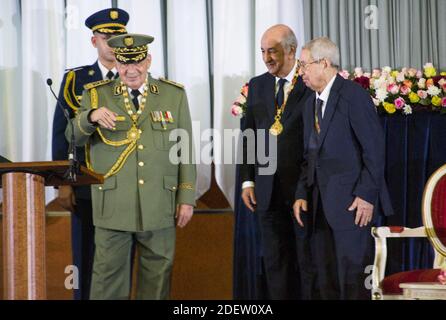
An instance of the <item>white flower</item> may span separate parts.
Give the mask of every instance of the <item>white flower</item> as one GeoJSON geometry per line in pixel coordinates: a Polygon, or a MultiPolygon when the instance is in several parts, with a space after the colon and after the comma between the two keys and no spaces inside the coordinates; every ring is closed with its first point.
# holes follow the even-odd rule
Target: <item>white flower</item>
{"type": "Polygon", "coordinates": [[[377,99],[372,97],[372,99],[374,103],[374,104],[377,108],[380,104],[381,103],[380,100],[377,99]]]}
{"type": "Polygon", "coordinates": [[[390,74],[392,71],[391,67],[387,66],[383,68],[382,71],[383,72],[388,73],[386,74],[390,74]]]}
{"type": "Polygon", "coordinates": [[[434,96],[436,96],[440,94],[441,92],[441,90],[437,87],[433,85],[429,87],[427,91],[429,95],[433,97],[434,96]]]}
{"type": "Polygon", "coordinates": [[[444,84],[446,84],[446,80],[443,78],[438,82],[441,87],[443,87],[444,84]]]}
{"type": "Polygon", "coordinates": [[[425,89],[426,87],[426,79],[422,78],[418,81],[418,85],[419,89],[425,89]]]}
{"type": "Polygon", "coordinates": [[[375,90],[382,89],[386,89],[387,87],[387,83],[385,78],[384,77],[380,77],[380,78],[373,81],[372,80],[373,86],[373,87],[375,90]]]}
{"type": "Polygon", "coordinates": [[[380,102],[384,102],[387,97],[388,97],[388,93],[386,89],[384,88],[380,88],[376,90],[376,97],[380,102]]]}
{"type": "Polygon", "coordinates": [[[396,82],[395,78],[391,76],[387,79],[388,84],[395,84],[396,82]]]}
{"type": "Polygon", "coordinates": [[[433,68],[433,63],[427,63],[424,65],[424,69],[429,68],[433,68]]]}
{"type": "Polygon", "coordinates": [[[403,112],[405,115],[409,115],[412,114],[412,110],[411,106],[406,104],[404,108],[403,107],[403,112]]]}
{"type": "Polygon", "coordinates": [[[396,77],[397,82],[403,82],[405,79],[405,74],[406,73],[402,72],[398,74],[397,79],[396,77]]]}

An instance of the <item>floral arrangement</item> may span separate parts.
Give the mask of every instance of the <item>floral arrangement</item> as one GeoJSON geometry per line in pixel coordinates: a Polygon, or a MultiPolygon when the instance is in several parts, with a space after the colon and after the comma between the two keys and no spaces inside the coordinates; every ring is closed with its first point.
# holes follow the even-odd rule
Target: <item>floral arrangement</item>
{"type": "MultiPolygon", "coordinates": [[[[446,114],[446,72],[439,73],[435,68],[432,63],[427,63],[421,71],[413,68],[404,68],[400,70],[393,70],[389,67],[385,67],[381,69],[375,69],[371,72],[366,72],[361,68],[356,68],[352,74],[346,70],[342,70],[339,74],[346,79],[349,79],[357,83],[370,92],[373,101],[379,112],[389,114],[401,113],[407,115],[420,111],[433,111],[446,114]]],[[[234,116],[243,117],[246,109],[246,103],[248,92],[248,84],[244,84],[240,95],[232,106],[231,111],[234,116]]]]}
{"type": "Polygon", "coordinates": [[[404,68],[401,70],[392,70],[389,66],[382,69],[375,69],[370,73],[364,72],[361,67],[355,69],[352,78],[347,70],[340,71],[340,75],[347,79],[353,80],[369,91],[375,105],[379,111],[389,114],[400,112],[406,115],[412,114],[415,111],[437,111],[441,113],[446,113],[446,71],[439,74],[431,63],[427,63],[421,71],[413,68],[404,68]]]}
{"type": "Polygon", "coordinates": [[[242,88],[238,97],[231,107],[231,111],[232,115],[238,117],[238,116],[243,117],[246,111],[246,107],[247,99],[248,95],[249,85],[247,82],[242,88]]]}

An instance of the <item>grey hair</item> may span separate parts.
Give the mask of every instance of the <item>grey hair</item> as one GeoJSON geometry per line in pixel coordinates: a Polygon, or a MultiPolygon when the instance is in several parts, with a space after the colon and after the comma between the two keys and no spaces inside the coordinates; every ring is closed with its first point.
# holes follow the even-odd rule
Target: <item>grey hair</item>
{"type": "Polygon", "coordinates": [[[338,46],[332,41],[327,37],[319,37],[321,38],[316,38],[307,43],[303,48],[309,51],[311,55],[314,60],[326,59],[331,62],[331,66],[339,70],[340,66],[340,54],[338,46]]]}
{"type": "Polygon", "coordinates": [[[286,35],[282,40],[281,44],[285,51],[289,53],[291,50],[293,48],[297,50],[298,44],[297,38],[294,32],[290,29],[289,29],[286,35]]]}

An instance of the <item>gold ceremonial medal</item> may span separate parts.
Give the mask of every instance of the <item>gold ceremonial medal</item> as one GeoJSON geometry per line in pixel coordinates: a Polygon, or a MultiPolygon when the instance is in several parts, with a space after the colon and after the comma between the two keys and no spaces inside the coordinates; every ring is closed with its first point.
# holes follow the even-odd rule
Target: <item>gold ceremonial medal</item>
{"type": "Polygon", "coordinates": [[[141,133],[141,132],[137,127],[133,126],[127,133],[127,138],[132,141],[135,141],[139,140],[141,133]]]}
{"type": "Polygon", "coordinates": [[[274,124],[271,127],[269,131],[273,136],[279,136],[283,131],[283,126],[280,121],[280,117],[278,117],[276,116],[274,124]]]}

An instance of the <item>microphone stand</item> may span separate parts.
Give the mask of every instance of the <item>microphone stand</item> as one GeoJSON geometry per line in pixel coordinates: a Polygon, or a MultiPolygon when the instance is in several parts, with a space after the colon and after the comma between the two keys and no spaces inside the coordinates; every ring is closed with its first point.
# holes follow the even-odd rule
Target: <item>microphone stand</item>
{"type": "Polygon", "coordinates": [[[65,117],[67,121],[71,127],[71,134],[69,144],[68,152],[69,168],[65,174],[64,173],[64,178],[71,182],[77,182],[77,176],[80,172],[80,164],[77,158],[77,154],[75,142],[74,127],[69,114],[67,110],[62,106],[62,104],[54,92],[52,88],[52,83],[53,83],[51,79],[47,79],[47,84],[51,92],[55,98],[57,102],[57,106],[62,110],[65,117]]]}

